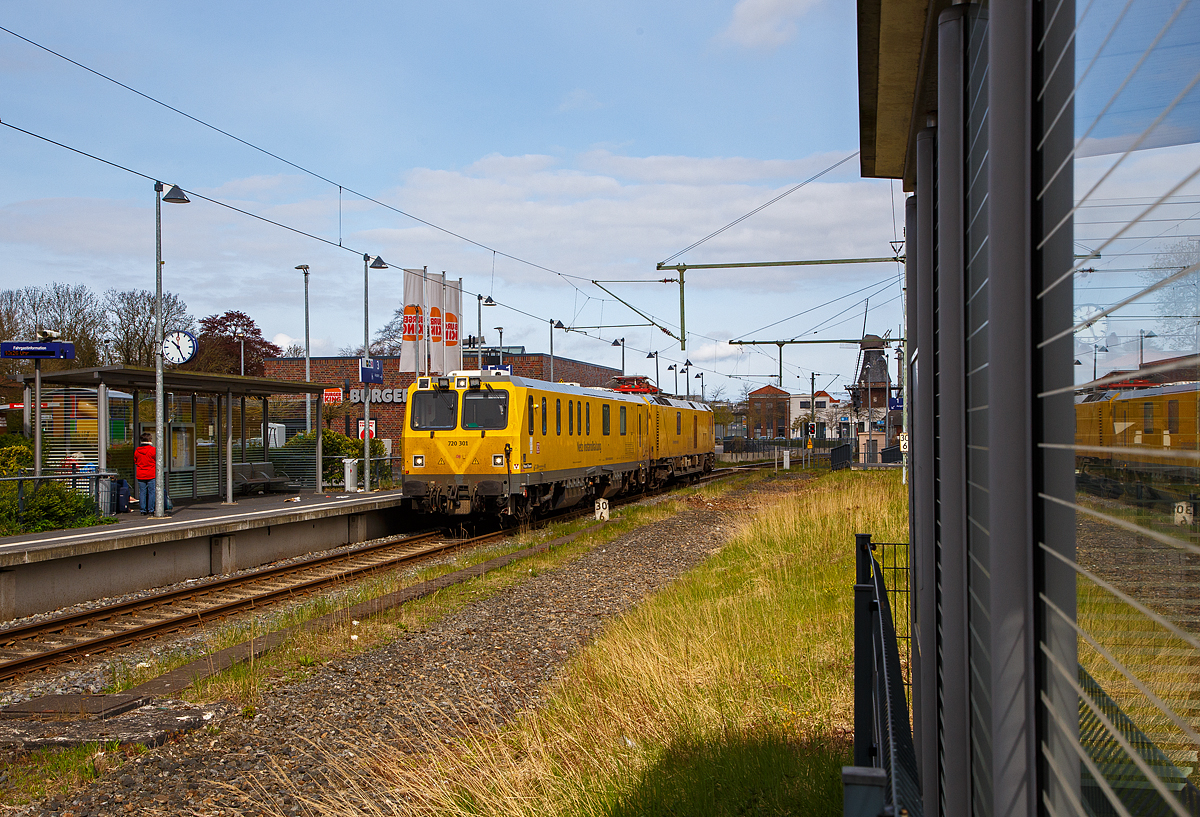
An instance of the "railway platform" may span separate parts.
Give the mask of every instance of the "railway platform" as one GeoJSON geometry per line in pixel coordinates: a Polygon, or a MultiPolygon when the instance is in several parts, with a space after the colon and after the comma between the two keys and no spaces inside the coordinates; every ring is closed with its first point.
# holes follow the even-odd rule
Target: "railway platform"
{"type": "Polygon", "coordinates": [[[0,538],[0,621],[43,613],[81,602],[212,575],[220,575],[305,553],[360,542],[404,529],[400,490],[368,493],[270,494],[242,498],[233,506],[216,500],[179,506],[165,518],[144,517],[136,512],[119,515],[115,524],[0,538]]]}

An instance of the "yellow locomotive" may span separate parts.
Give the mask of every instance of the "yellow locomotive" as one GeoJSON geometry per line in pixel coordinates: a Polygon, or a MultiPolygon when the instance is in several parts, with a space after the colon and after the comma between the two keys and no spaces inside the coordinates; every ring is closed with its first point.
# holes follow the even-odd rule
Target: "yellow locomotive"
{"type": "Polygon", "coordinates": [[[593,499],[613,497],[710,471],[715,460],[712,410],[703,404],[659,395],[652,388],[622,391],[535,380],[493,371],[456,371],[445,376],[420,378],[409,388],[403,444],[403,492],[415,510],[451,514],[503,514],[520,519],[593,499]]]}
{"type": "Polygon", "coordinates": [[[1200,452],[1198,448],[1198,411],[1200,396],[1196,383],[1174,383],[1148,388],[1097,391],[1077,396],[1075,437],[1077,481],[1083,490],[1114,497],[1125,496],[1141,502],[1169,501],[1188,496],[1200,482],[1200,452]]]}

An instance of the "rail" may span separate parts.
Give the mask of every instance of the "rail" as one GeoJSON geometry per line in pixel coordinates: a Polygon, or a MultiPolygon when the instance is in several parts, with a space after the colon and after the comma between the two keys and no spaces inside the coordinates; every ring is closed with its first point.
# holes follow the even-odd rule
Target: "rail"
{"type": "MultiPolygon", "coordinates": [[[[852,817],[877,817],[888,809],[890,814],[921,817],[922,806],[900,643],[892,613],[893,599],[900,600],[900,592],[907,593],[907,581],[903,580],[905,590],[888,590],[888,575],[897,586],[907,572],[897,555],[902,545],[883,545],[883,549],[893,549],[892,564],[886,568],[876,559],[870,533],[855,536],[856,582],[854,589],[854,767],[843,768],[846,814],[852,817]]],[[[907,595],[902,606],[907,609],[907,595]]]]}

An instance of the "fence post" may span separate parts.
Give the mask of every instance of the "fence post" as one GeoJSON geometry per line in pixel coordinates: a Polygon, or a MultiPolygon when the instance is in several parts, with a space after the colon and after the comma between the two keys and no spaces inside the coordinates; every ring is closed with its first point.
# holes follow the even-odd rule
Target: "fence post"
{"type": "Polygon", "coordinates": [[[874,653],[871,622],[871,606],[875,587],[871,581],[871,534],[855,534],[856,567],[856,582],[854,588],[854,717],[853,752],[854,766],[865,767],[874,765],[873,692],[873,675],[874,653]]]}

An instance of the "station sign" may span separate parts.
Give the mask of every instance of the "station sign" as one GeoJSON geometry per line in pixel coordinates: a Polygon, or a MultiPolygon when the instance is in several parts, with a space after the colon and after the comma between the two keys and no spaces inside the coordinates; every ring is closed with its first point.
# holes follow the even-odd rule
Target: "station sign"
{"type": "Polygon", "coordinates": [[[364,358],[360,360],[360,382],[366,383],[383,384],[383,376],[382,359],[368,359],[364,358]]]}
{"type": "Polygon", "coordinates": [[[364,402],[377,403],[404,403],[406,398],[406,390],[402,388],[388,389],[353,389],[349,390],[348,399],[351,404],[359,404],[364,402]]]}
{"type": "Polygon", "coordinates": [[[507,364],[503,365],[487,365],[484,367],[484,371],[492,371],[505,373],[512,376],[512,366],[507,364]]]}
{"type": "Polygon", "coordinates": [[[904,402],[903,397],[893,398],[889,397],[888,402],[888,409],[894,411],[903,410],[904,406],[904,402]]]}
{"type": "Polygon", "coordinates": [[[22,359],[76,359],[74,342],[50,341],[46,342],[0,341],[0,357],[22,359]]]}

